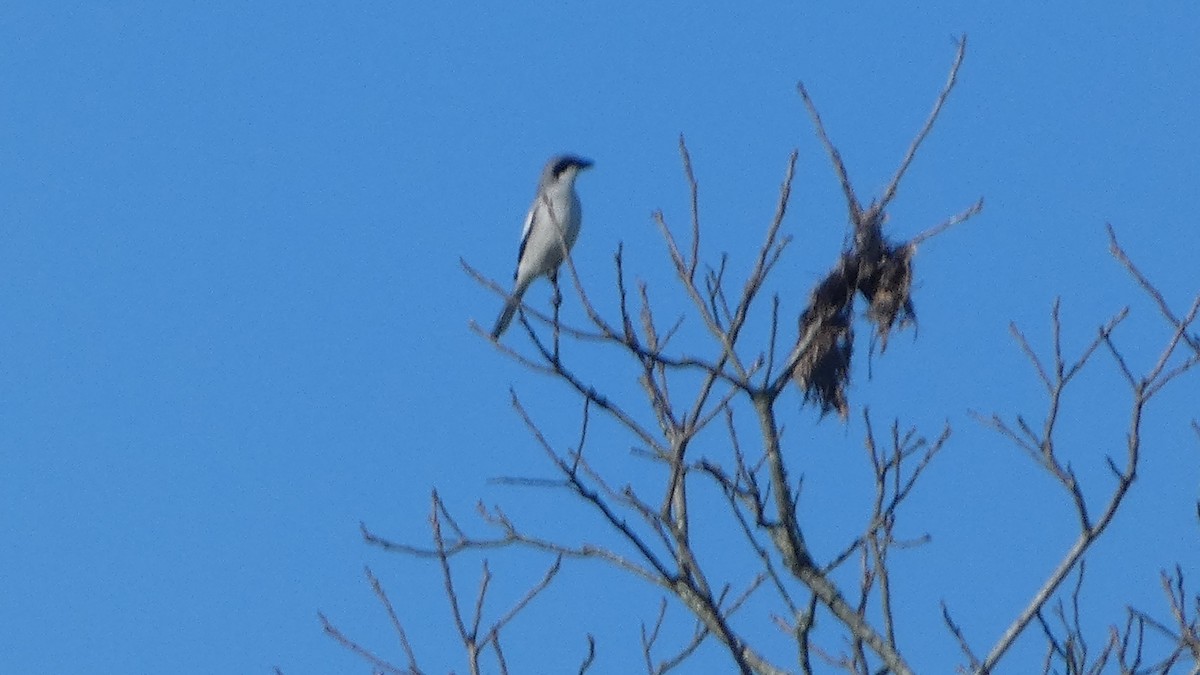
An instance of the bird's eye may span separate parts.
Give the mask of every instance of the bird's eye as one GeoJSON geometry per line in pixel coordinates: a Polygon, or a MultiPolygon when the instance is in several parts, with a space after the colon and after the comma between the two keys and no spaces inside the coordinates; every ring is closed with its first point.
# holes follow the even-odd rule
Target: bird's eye
{"type": "Polygon", "coordinates": [[[570,160],[563,159],[558,161],[553,168],[553,172],[556,178],[568,169],[567,168],[572,165],[571,164],[570,160]]]}

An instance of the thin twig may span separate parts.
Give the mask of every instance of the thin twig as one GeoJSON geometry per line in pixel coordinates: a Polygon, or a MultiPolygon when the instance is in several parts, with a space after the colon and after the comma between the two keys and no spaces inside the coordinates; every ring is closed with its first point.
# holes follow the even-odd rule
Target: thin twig
{"type": "Polygon", "coordinates": [[[381,672],[391,673],[395,675],[413,675],[412,671],[406,670],[394,665],[371,652],[346,636],[330,622],[324,614],[319,612],[318,616],[324,632],[345,648],[360,656],[381,672]]]}
{"type": "Polygon", "coordinates": [[[908,244],[915,247],[927,240],[937,236],[943,232],[968,220],[981,212],[985,201],[981,197],[974,205],[940,223],[921,232],[909,240],[908,244]]]}
{"type": "Polygon", "coordinates": [[[802,99],[816,129],[818,136],[826,150],[841,184],[852,222],[857,223],[862,217],[862,206],[856,195],[841,156],[829,137],[819,113],[813,101],[803,83],[799,82],[796,87],[802,99]]]}
{"type": "Polygon", "coordinates": [[[379,581],[368,566],[365,571],[368,581],[377,597],[384,606],[394,630],[399,638],[402,648],[408,660],[408,669],[414,673],[421,673],[420,669],[417,664],[414,652],[408,639],[405,631],[391,602],[379,581]]]}
{"type": "Polygon", "coordinates": [[[958,42],[957,53],[946,82],[921,130],[913,140],[906,154],[893,178],[884,191],[877,210],[882,213],[894,198],[902,178],[911,164],[920,146],[929,134],[957,81],[957,75],[965,57],[967,44],[967,36],[963,35],[958,42]]]}

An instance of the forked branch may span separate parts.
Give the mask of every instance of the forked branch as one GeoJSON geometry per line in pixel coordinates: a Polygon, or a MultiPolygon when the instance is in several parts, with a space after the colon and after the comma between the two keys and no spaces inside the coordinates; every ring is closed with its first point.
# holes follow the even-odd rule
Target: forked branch
{"type": "Polygon", "coordinates": [[[1129,311],[1123,310],[1099,330],[1097,336],[1076,360],[1068,362],[1063,355],[1057,301],[1052,311],[1053,341],[1052,365],[1048,367],[1014,326],[1014,334],[1047,389],[1050,403],[1039,435],[1019,416],[1016,429],[994,416],[986,422],[1026,451],[1044,469],[1053,475],[1070,496],[1079,520],[1079,534],[1052,572],[1019,615],[1009,626],[978,667],[977,673],[989,674],[1033,619],[1040,617],[1056,591],[1071,572],[1081,567],[1084,555],[1105,532],[1122,505],[1137,475],[1142,453],[1142,429],[1145,410],[1157,393],[1200,363],[1200,352],[1186,356],[1172,367],[1173,358],[1181,344],[1192,346],[1188,338],[1200,312],[1200,294],[1183,315],[1177,315],[1169,308],[1156,288],[1135,267],[1110,230],[1110,244],[1114,257],[1133,274],[1142,290],[1155,300],[1172,329],[1154,364],[1143,374],[1135,375],[1128,366],[1128,360],[1115,342],[1114,331],[1129,311]],[[1092,516],[1083,488],[1071,466],[1061,459],[1056,447],[1056,423],[1065,389],[1101,345],[1106,346],[1129,385],[1131,399],[1123,467],[1110,456],[1105,460],[1115,481],[1098,516],[1092,516]]]}

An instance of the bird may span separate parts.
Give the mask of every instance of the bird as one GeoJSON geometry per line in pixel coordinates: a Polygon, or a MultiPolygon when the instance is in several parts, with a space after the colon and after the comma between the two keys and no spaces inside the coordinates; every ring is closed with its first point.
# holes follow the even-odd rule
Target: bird
{"type": "Polygon", "coordinates": [[[525,218],[512,290],[491,332],[492,340],[498,339],[508,327],[521,303],[523,295],[533,281],[544,274],[555,284],[557,271],[578,237],[582,218],[580,201],[575,189],[575,182],[579,172],[592,167],[593,161],[568,154],[551,157],[543,169],[534,200],[525,218]]]}

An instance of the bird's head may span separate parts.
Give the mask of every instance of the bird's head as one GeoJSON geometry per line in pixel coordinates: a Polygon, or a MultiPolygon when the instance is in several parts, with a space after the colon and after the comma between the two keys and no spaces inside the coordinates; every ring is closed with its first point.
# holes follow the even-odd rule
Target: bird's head
{"type": "Polygon", "coordinates": [[[560,155],[550,158],[544,170],[542,179],[543,185],[548,186],[554,184],[571,185],[579,172],[593,166],[593,161],[572,155],[560,155]]]}

